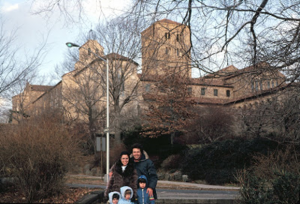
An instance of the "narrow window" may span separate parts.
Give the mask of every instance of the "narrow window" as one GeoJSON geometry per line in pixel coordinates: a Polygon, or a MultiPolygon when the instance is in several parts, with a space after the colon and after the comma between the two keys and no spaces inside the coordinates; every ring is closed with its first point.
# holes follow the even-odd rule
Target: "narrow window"
{"type": "Polygon", "coordinates": [[[166,39],[170,39],[170,33],[165,33],[165,37],[166,39]]]}
{"type": "Polygon", "coordinates": [[[271,84],[272,82],[272,88],[274,88],[274,81],[272,80],[271,84]]]}
{"type": "Polygon", "coordinates": [[[230,97],[230,90],[226,90],[226,96],[229,97],[230,97]]]}
{"type": "Polygon", "coordinates": [[[192,94],[192,87],[188,87],[187,91],[189,96],[193,95],[192,94]]]}
{"type": "Polygon", "coordinates": [[[201,88],[201,95],[205,95],[205,88],[201,88]]]}
{"type": "Polygon", "coordinates": [[[177,34],[176,37],[177,42],[180,42],[180,34],[177,34]]]}
{"type": "Polygon", "coordinates": [[[88,55],[92,54],[91,53],[91,49],[89,47],[88,49],[88,55]]]}
{"type": "Polygon", "coordinates": [[[148,92],[150,91],[150,84],[146,84],[145,87],[145,91],[148,92]]]}
{"type": "Polygon", "coordinates": [[[254,92],[254,82],[252,82],[251,85],[252,92],[254,92]]]}
{"type": "Polygon", "coordinates": [[[125,90],[125,85],[124,81],[121,85],[121,91],[124,92],[125,90]]]}
{"type": "Polygon", "coordinates": [[[181,49],[177,48],[176,50],[178,58],[179,57],[183,56],[182,55],[181,49]]]}
{"type": "Polygon", "coordinates": [[[270,81],[268,81],[267,84],[268,89],[270,89],[270,81]]]}
{"type": "Polygon", "coordinates": [[[260,82],[260,90],[263,90],[263,85],[261,79],[260,82]]]}
{"type": "Polygon", "coordinates": [[[276,86],[278,86],[278,81],[276,79],[276,86]]]}
{"type": "Polygon", "coordinates": [[[214,96],[218,96],[218,89],[214,89],[214,96]]]}
{"type": "Polygon", "coordinates": [[[255,90],[258,91],[258,81],[256,81],[255,84],[255,90]]]}
{"type": "Polygon", "coordinates": [[[170,51],[168,47],[166,47],[165,54],[167,54],[168,55],[170,51]]]}

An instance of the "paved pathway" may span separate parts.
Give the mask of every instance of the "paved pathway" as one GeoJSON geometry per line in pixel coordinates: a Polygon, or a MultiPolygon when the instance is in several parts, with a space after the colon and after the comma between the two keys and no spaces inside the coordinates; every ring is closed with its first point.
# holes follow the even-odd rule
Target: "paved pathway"
{"type": "MultiPolygon", "coordinates": [[[[216,185],[197,184],[193,183],[184,182],[168,181],[160,180],[158,182],[157,193],[159,199],[195,199],[208,200],[227,199],[234,200],[239,198],[239,187],[222,186],[216,185]]],[[[98,184],[68,184],[68,186],[72,187],[95,188],[100,188],[105,189],[106,185],[103,181],[98,184]]],[[[88,177],[96,179],[102,179],[99,177],[88,177]]],[[[82,175],[71,175],[75,177],[82,175]]],[[[88,176],[82,176],[86,178],[88,176]]]]}

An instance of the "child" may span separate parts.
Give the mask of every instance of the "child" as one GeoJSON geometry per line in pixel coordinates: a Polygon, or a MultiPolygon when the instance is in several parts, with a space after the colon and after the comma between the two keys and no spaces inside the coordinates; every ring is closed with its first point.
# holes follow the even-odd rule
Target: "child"
{"type": "Polygon", "coordinates": [[[110,192],[108,196],[109,196],[109,203],[112,204],[118,204],[120,197],[120,193],[115,191],[114,192],[110,192]]]}
{"type": "Polygon", "coordinates": [[[146,187],[147,185],[147,180],[146,176],[142,175],[141,175],[138,180],[138,183],[139,187],[137,191],[138,203],[139,204],[155,204],[155,201],[153,196],[149,197],[150,196],[146,193],[147,189],[146,187]]]}
{"type": "Polygon", "coordinates": [[[131,187],[127,186],[124,186],[120,188],[121,195],[121,199],[120,199],[118,204],[134,204],[134,202],[131,202],[131,200],[133,196],[133,191],[131,187]]]}

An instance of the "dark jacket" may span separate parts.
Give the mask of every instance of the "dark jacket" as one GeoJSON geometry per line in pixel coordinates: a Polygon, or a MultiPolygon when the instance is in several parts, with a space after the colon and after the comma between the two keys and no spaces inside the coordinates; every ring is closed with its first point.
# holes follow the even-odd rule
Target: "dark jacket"
{"type": "MultiPolygon", "coordinates": [[[[145,192],[147,191],[147,187],[143,189],[139,187],[137,191],[137,196],[138,204],[155,204],[154,198],[153,197],[149,197],[149,195],[145,192]]],[[[142,178],[146,180],[146,185],[148,182],[146,176],[142,175],[139,178],[139,179],[142,178]]]]}
{"type": "Polygon", "coordinates": [[[147,187],[149,187],[153,189],[153,194],[155,199],[157,199],[156,189],[155,189],[157,184],[158,178],[157,176],[155,167],[153,163],[149,158],[149,157],[145,151],[144,150],[141,158],[138,162],[134,162],[134,165],[137,172],[138,176],[145,175],[147,179],[148,183],[147,182],[147,187]]]}
{"type": "Polygon", "coordinates": [[[123,186],[128,186],[132,188],[134,195],[134,197],[136,197],[137,187],[137,181],[138,179],[137,172],[134,167],[133,161],[130,161],[127,166],[124,172],[122,172],[122,163],[119,161],[112,166],[111,170],[113,173],[110,179],[109,180],[108,185],[104,194],[106,198],[110,192],[116,191],[120,192],[120,188],[123,186]]]}

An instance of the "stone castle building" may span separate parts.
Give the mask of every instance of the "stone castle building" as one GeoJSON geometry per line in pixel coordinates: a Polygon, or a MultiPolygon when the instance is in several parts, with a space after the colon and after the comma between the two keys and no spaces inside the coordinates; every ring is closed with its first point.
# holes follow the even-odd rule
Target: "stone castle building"
{"type": "MultiPolygon", "coordinates": [[[[279,72],[270,71],[268,64],[264,63],[244,68],[238,68],[232,65],[222,69],[215,73],[199,78],[192,78],[190,50],[191,46],[189,28],[179,23],[167,19],[163,19],[154,23],[141,33],[142,49],[142,73],[137,72],[139,65],[133,60],[115,53],[104,55],[104,48],[97,42],[91,39],[79,48],[79,60],[75,65],[74,70],[62,76],[62,80],[54,86],[40,86],[28,84],[23,93],[13,97],[13,124],[25,117],[29,117],[51,110],[58,110],[63,112],[64,120],[79,121],[88,121],[95,118],[94,125],[105,127],[104,122],[106,99],[106,80],[105,76],[106,66],[105,62],[96,56],[100,56],[104,59],[109,61],[111,109],[113,113],[113,118],[121,118],[125,115],[138,116],[141,110],[146,107],[145,102],[145,95],[155,89],[155,85],[161,76],[176,75],[187,79],[189,96],[200,106],[225,106],[237,108],[243,108],[268,99],[279,92],[285,85],[285,76],[279,72]],[[259,69],[261,74],[256,74],[259,69]]],[[[118,120],[117,124],[122,123],[118,120]]]]}

